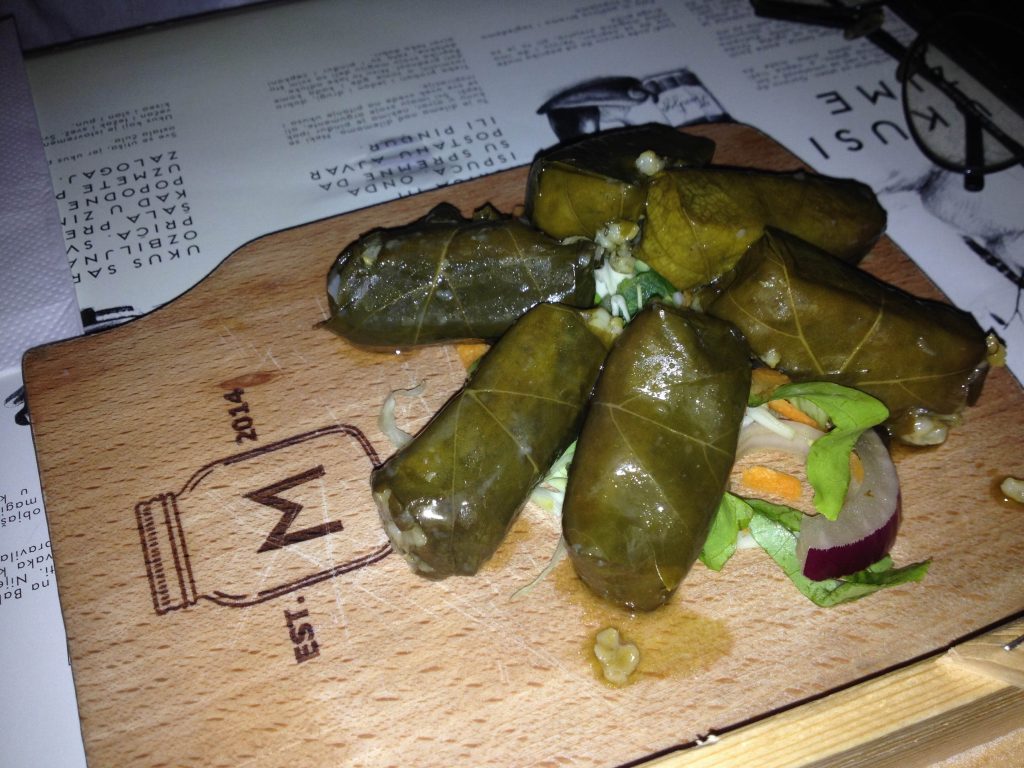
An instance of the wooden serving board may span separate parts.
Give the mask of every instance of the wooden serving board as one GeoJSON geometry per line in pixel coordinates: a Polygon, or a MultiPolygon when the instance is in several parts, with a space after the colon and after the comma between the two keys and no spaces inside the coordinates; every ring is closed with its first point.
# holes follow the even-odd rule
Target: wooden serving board
{"type": "MultiPolygon", "coordinates": [[[[819,609],[800,596],[760,550],[742,551],[717,575],[698,565],[671,604],[653,615],[633,618],[599,605],[585,594],[565,561],[523,597],[515,595],[545,567],[558,539],[558,523],[529,506],[492,562],[476,577],[433,582],[414,576],[401,558],[389,554],[366,483],[370,468],[392,451],[376,421],[387,392],[423,384],[421,395],[399,399],[399,422],[411,431],[422,425],[461,384],[465,372],[453,347],[437,347],[398,355],[358,351],[315,325],[326,316],[325,273],[340,249],[369,228],[407,223],[443,200],[469,210],[487,201],[506,211],[522,203],[527,169],[522,168],[263,237],[240,248],[194,289],[155,313],[108,332],[32,350],[25,358],[25,379],[88,758],[93,765],[579,765],[613,765],[640,760],[807,700],[934,651],[1024,610],[1022,510],[998,499],[993,486],[1004,474],[1024,474],[1019,443],[1024,431],[1024,394],[1006,370],[993,371],[981,400],[944,447],[899,455],[906,519],[894,555],[898,563],[934,559],[927,580],[831,609],[819,609]],[[638,641],[644,658],[635,683],[616,689],[597,680],[586,649],[596,631],[610,623],[638,641]],[[275,526],[292,543],[274,548],[267,538],[275,526]]],[[[799,166],[780,146],[747,127],[721,125],[700,129],[719,141],[718,162],[777,169],[799,166]]],[[[936,289],[886,240],[869,257],[866,268],[921,295],[936,289]]]]}

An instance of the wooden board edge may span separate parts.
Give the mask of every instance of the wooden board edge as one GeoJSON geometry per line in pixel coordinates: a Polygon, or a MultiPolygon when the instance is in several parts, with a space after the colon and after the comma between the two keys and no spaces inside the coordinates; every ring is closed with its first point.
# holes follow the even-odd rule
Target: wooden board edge
{"type": "Polygon", "coordinates": [[[1024,689],[1005,680],[1005,676],[982,673],[960,659],[977,657],[976,649],[995,648],[1006,655],[1005,664],[1013,675],[1024,675],[1024,644],[1006,652],[1001,645],[1024,634],[1024,618],[1017,618],[995,629],[925,659],[741,727],[638,764],[644,768],[784,768],[820,766],[840,767],[907,768],[931,765],[1024,727],[1024,689]]]}
{"type": "MultiPolygon", "coordinates": [[[[902,703],[889,704],[888,699],[877,695],[845,705],[836,693],[784,712],[770,714],[754,723],[724,732],[715,743],[705,747],[686,750],[635,764],[663,768],[684,768],[703,765],[725,766],[742,765],[857,765],[913,765],[902,758],[894,763],[878,761],[881,746],[904,743],[908,749],[923,740],[939,741],[948,729],[948,720],[969,719],[972,712],[977,708],[996,731],[979,740],[983,741],[1008,730],[1024,721],[1024,712],[1010,690],[1004,694],[1002,685],[996,693],[982,689],[961,702],[931,715],[911,713],[914,717],[896,720],[891,715],[904,714],[902,703]],[[861,739],[838,744],[823,737],[833,731],[843,731],[849,713],[856,715],[873,701],[878,714],[873,722],[874,730],[857,731],[861,739]],[[735,739],[750,729],[755,730],[755,746],[763,751],[752,751],[746,736],[735,739]],[[733,752],[705,752],[718,744],[739,745],[733,752]],[[799,739],[802,752],[787,749],[787,740],[799,739]],[[830,702],[822,713],[803,709],[823,702],[830,702]],[[763,736],[755,729],[762,725],[771,725],[763,736]],[[688,756],[700,757],[701,762],[686,762],[688,756]],[[893,729],[894,722],[905,724],[893,729]],[[793,712],[804,713],[789,718],[793,712]],[[1000,712],[1009,714],[999,719],[1000,712]]],[[[928,678],[912,678],[906,685],[886,688],[885,697],[906,693],[917,698],[933,698],[927,685],[935,685],[940,692],[944,688],[928,678]]],[[[973,744],[962,740],[955,743],[952,752],[960,751],[973,744]]],[[[862,683],[868,685],[898,674],[897,672],[862,683]]],[[[972,738],[981,731],[976,730],[967,735],[972,738]]],[[[124,329],[117,328],[104,333],[115,333],[124,329]]],[[[68,342],[54,342],[55,346],[68,342]]]]}

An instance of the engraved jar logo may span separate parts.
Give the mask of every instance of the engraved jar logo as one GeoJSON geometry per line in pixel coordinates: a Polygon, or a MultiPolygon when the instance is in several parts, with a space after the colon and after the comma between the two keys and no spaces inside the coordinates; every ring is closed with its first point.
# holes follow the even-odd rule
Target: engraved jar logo
{"type": "Polygon", "coordinates": [[[195,605],[200,599],[231,607],[250,606],[375,563],[391,552],[368,491],[367,476],[380,459],[360,429],[349,425],[332,425],[212,462],[195,472],[180,492],[162,493],[136,504],[135,511],[155,612],[161,614],[195,605]]]}

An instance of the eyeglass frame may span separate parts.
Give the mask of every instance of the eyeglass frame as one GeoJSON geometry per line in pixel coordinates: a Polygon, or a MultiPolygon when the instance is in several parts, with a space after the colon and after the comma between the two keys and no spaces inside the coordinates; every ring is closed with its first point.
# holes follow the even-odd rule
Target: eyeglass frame
{"type": "MultiPolygon", "coordinates": [[[[1007,134],[966,94],[936,71],[926,66],[914,66],[915,62],[923,63],[923,52],[938,28],[956,16],[985,17],[969,11],[952,11],[940,15],[923,31],[908,21],[918,34],[908,47],[882,28],[888,3],[881,0],[847,5],[835,0],[827,0],[824,6],[789,0],[749,0],[758,17],[841,29],[846,40],[865,38],[897,61],[896,75],[902,86],[903,111],[913,140],[925,156],[939,167],[963,174],[965,190],[976,191],[983,189],[985,173],[994,173],[1024,162],[1024,147],[1007,134]],[[913,124],[907,91],[914,76],[919,76],[947,97],[964,118],[965,128],[964,147],[966,160],[962,163],[954,162],[934,151],[918,134],[913,124]],[[1010,152],[1010,157],[989,167],[984,166],[983,130],[1010,152]]],[[[1011,109],[1020,114],[1018,107],[1010,105],[1011,109]]]]}

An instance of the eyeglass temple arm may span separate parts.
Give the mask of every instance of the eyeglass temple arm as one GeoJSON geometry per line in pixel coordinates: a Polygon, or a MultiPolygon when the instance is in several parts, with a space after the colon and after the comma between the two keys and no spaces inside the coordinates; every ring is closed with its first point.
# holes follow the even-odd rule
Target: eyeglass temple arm
{"type": "Polygon", "coordinates": [[[811,4],[789,0],[749,0],[757,16],[779,20],[797,22],[842,29],[846,38],[853,38],[867,35],[882,27],[884,2],[879,0],[852,5],[845,5],[832,0],[826,5],[811,4]]]}

